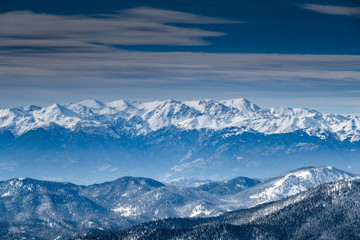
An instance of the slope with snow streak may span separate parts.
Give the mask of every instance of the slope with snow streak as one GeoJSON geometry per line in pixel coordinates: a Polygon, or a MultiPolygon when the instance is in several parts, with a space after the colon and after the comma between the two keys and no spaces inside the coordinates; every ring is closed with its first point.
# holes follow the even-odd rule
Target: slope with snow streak
{"type": "Polygon", "coordinates": [[[256,185],[239,193],[236,195],[232,196],[232,200],[238,203],[236,207],[252,207],[264,203],[278,200],[307,190],[328,182],[332,182],[344,179],[353,178],[357,176],[326,165],[325,167],[311,167],[303,168],[286,173],[276,178],[271,179],[256,185]]]}
{"type": "Polygon", "coordinates": [[[231,127],[241,128],[238,132],[255,131],[266,134],[287,133],[302,130],[310,135],[324,138],[329,134],[334,134],[340,140],[360,141],[360,116],[325,114],[305,108],[277,108],[263,109],[245,99],[238,99],[218,101],[212,100],[175,101],[170,99],[165,101],[158,101],[142,103],[122,100],[104,103],[96,100],[86,100],[78,103],[61,105],[54,104],[44,108],[33,106],[5,109],[0,110],[0,130],[7,130],[18,136],[34,129],[48,128],[52,123],[73,131],[83,131],[94,134],[117,137],[124,133],[137,135],[144,134],[166,127],[174,126],[186,130],[207,128],[218,130],[231,127]]]}
{"type": "Polygon", "coordinates": [[[181,187],[199,187],[199,186],[211,183],[215,183],[219,181],[206,180],[204,179],[191,178],[181,177],[182,178],[173,179],[164,183],[168,184],[166,185],[181,187]]]}

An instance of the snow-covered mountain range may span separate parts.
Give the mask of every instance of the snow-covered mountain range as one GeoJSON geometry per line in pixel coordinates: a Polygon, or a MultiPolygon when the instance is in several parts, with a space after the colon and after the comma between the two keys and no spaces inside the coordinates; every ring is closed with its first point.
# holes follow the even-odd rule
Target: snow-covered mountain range
{"type": "Polygon", "coordinates": [[[145,223],[114,233],[102,234],[77,237],[76,240],[98,240],[121,239],[125,240],[144,239],[163,239],[174,240],[178,239],[189,240],[203,240],[212,239],[216,240],[229,239],[257,240],[262,239],[272,240],[283,239],[291,239],[295,240],[308,239],[325,239],[338,240],[359,239],[360,231],[360,222],[359,218],[360,210],[359,206],[360,202],[360,179],[347,179],[322,185],[318,187],[278,201],[265,204],[249,209],[240,210],[224,214],[218,217],[202,219],[185,218],[181,219],[167,219],[145,223]]]}
{"type": "Polygon", "coordinates": [[[302,130],[311,136],[324,137],[328,134],[334,134],[341,140],[360,141],[360,116],[323,114],[314,110],[303,108],[261,108],[245,99],[236,99],[219,101],[211,100],[176,101],[171,99],[166,101],[140,102],[122,100],[104,103],[96,100],[86,100],[78,103],[61,105],[55,104],[46,107],[30,106],[0,110],[0,129],[11,131],[14,135],[19,136],[31,130],[39,128],[48,128],[55,124],[71,131],[84,131],[88,133],[118,137],[124,134],[131,134],[136,135],[149,133],[165,127],[174,126],[181,129],[213,129],[217,130],[232,127],[240,128],[232,134],[237,134],[247,131],[255,131],[267,134],[287,133],[302,130]]]}
{"type": "Polygon", "coordinates": [[[263,109],[245,99],[235,99],[220,101],[210,100],[178,101],[170,100],[141,103],[122,100],[108,103],[92,100],[63,105],[55,104],[44,108],[32,106],[0,110],[0,175],[2,179],[17,177],[29,177],[37,179],[60,179],[80,184],[88,184],[105,181],[127,175],[154,178],[167,182],[177,179],[194,177],[212,180],[234,178],[238,176],[250,176],[256,178],[265,178],[304,166],[313,165],[317,166],[330,165],[342,169],[350,169],[355,172],[360,172],[359,116],[346,116],[320,113],[314,110],[304,109],[279,108],[263,109]]]}
{"type": "Polygon", "coordinates": [[[13,179],[0,182],[0,239],[65,239],[69,237],[91,232],[113,231],[141,222],[172,217],[202,217],[217,216],[228,211],[255,206],[259,204],[284,198],[315,187],[321,184],[355,177],[355,175],[330,167],[309,167],[292,171],[273,179],[261,183],[257,180],[240,177],[228,181],[205,184],[198,187],[178,187],[166,185],[153,179],[136,177],[124,177],[114,181],[86,186],[65,183],[35,180],[27,178],[23,179],[13,179]]]}

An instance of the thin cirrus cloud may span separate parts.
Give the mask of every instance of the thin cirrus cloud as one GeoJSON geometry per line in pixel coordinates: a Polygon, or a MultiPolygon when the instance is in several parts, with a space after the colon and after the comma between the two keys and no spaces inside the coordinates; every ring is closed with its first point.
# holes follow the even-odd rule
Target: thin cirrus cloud
{"type": "Polygon", "coordinates": [[[186,83],[191,85],[192,82],[204,83],[210,81],[240,83],[258,84],[276,81],[303,84],[309,83],[315,86],[324,82],[336,84],[348,83],[359,84],[360,80],[360,55],[312,55],[290,54],[257,54],[223,53],[168,52],[151,52],[116,50],[100,52],[83,52],[79,53],[67,52],[54,52],[46,53],[35,51],[25,53],[21,50],[13,50],[0,56],[0,61],[8,63],[0,66],[1,77],[0,84],[4,87],[30,86],[49,87],[104,87],[151,86],[156,87],[162,85],[181,84],[186,83]]]}
{"type": "Polygon", "coordinates": [[[17,12],[9,12],[0,14],[0,22],[2,23],[0,27],[0,46],[3,47],[42,48],[46,47],[69,49],[72,51],[77,50],[95,50],[99,48],[99,45],[159,45],[192,46],[208,45],[211,43],[203,39],[209,37],[217,37],[225,35],[225,33],[207,30],[191,27],[182,27],[171,25],[176,23],[187,24],[222,24],[239,23],[239,22],[218,18],[209,17],[176,11],[164,10],[145,7],[140,7],[114,13],[113,14],[88,16],[82,15],[64,15],[42,14],[27,11],[17,12]]]}
{"type": "MultiPolygon", "coordinates": [[[[266,96],[270,97],[266,102],[276,97],[289,104],[289,98],[299,97],[316,98],[324,95],[329,96],[327,103],[333,107],[337,104],[339,97],[358,96],[357,92],[347,92],[360,89],[360,56],[356,55],[267,54],[215,53],[175,52],[153,52],[117,50],[98,52],[48,52],[23,50],[19,49],[9,51],[5,54],[0,54],[0,75],[0,107],[34,104],[50,104],[54,102],[62,102],[77,101],[88,98],[95,98],[105,100],[125,99],[144,100],[152,100],[167,97],[184,99],[191,99],[200,97],[225,99],[239,97],[247,97],[252,99],[266,96]]],[[[337,109],[332,108],[331,112],[335,111],[345,113],[358,112],[357,108],[350,108],[348,103],[346,112],[344,105],[337,109]]]]}
{"type": "Polygon", "coordinates": [[[303,5],[303,8],[320,13],[325,14],[337,15],[352,16],[360,16],[360,7],[354,7],[338,6],[328,5],[312,4],[308,3],[303,5]]]}
{"type": "Polygon", "coordinates": [[[188,13],[177,11],[158,9],[147,7],[138,7],[121,11],[116,14],[98,15],[99,16],[103,16],[120,18],[129,19],[140,19],[152,22],[165,23],[176,23],[199,24],[224,24],[239,23],[243,23],[243,22],[225,19],[205,16],[188,13]]]}

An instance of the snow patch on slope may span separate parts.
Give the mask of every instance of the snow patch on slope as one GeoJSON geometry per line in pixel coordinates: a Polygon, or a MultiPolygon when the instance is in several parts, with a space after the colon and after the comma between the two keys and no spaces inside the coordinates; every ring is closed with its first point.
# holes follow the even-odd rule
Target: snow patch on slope
{"type": "Polygon", "coordinates": [[[281,199],[307,190],[313,188],[322,184],[356,177],[355,175],[327,166],[323,167],[309,167],[288,172],[281,176],[261,183],[249,189],[243,191],[233,197],[233,201],[237,202],[244,207],[251,207],[260,204],[281,199]]]}

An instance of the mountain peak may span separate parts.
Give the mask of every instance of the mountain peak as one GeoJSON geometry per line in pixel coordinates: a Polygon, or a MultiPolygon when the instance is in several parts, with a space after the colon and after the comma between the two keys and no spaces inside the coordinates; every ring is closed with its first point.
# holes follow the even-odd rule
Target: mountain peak
{"type": "Polygon", "coordinates": [[[250,207],[260,204],[281,199],[281,198],[288,197],[325,183],[346,179],[354,178],[356,175],[328,166],[323,166],[319,167],[305,167],[290,171],[275,178],[270,179],[240,193],[233,199],[235,199],[243,204],[243,206],[250,207]]]}
{"type": "Polygon", "coordinates": [[[120,110],[118,111],[122,111],[128,108],[135,108],[135,105],[138,105],[139,103],[134,101],[124,100],[115,100],[117,101],[108,102],[107,101],[106,106],[114,108],[120,110]]]}
{"type": "MultiPolygon", "coordinates": [[[[158,187],[165,186],[164,184],[155,180],[150,178],[140,177],[125,176],[108,182],[102,183],[101,184],[101,185],[105,185],[110,186],[110,185],[119,187],[120,186],[124,187],[129,185],[138,186],[142,185],[143,186],[158,187]]],[[[94,185],[98,185],[100,184],[96,184],[94,185]]]]}
{"type": "Polygon", "coordinates": [[[221,102],[227,106],[232,107],[238,109],[243,112],[248,111],[255,112],[260,110],[262,109],[258,106],[252,103],[248,100],[244,98],[240,98],[238,99],[234,99],[219,101],[221,102]]]}
{"type": "Polygon", "coordinates": [[[296,176],[300,176],[304,178],[307,176],[311,176],[318,175],[318,176],[322,175],[326,176],[327,175],[346,176],[347,176],[347,178],[355,177],[355,175],[351,173],[340,170],[331,166],[317,166],[319,167],[313,166],[307,166],[309,167],[304,167],[287,172],[280,176],[289,176],[291,175],[296,176]]]}
{"type": "Polygon", "coordinates": [[[34,105],[30,105],[26,106],[22,109],[25,111],[35,111],[41,109],[41,107],[34,105]]]}
{"type": "Polygon", "coordinates": [[[88,100],[84,100],[78,103],[80,105],[82,105],[92,109],[98,109],[106,107],[106,105],[102,102],[98,100],[92,99],[86,99],[88,100]]]}

